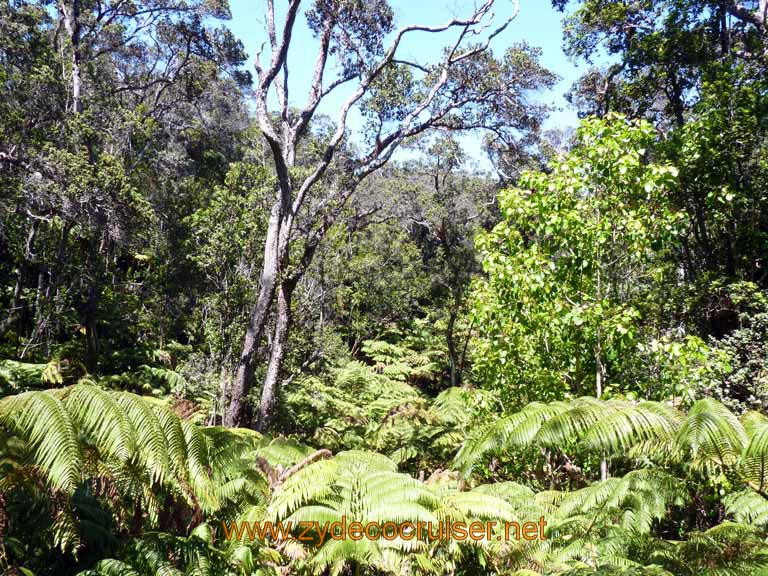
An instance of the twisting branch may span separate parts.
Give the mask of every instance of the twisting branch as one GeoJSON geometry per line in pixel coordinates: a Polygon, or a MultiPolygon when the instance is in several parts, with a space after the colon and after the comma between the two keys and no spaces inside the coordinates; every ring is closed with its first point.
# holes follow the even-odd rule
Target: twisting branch
{"type": "MultiPolygon", "coordinates": [[[[493,0],[488,0],[468,19],[454,19],[445,24],[438,26],[413,25],[402,28],[396,35],[391,45],[382,58],[361,81],[356,92],[342,105],[337,123],[337,129],[328,144],[322,159],[311,174],[303,182],[293,203],[292,212],[296,213],[303,203],[307,193],[323,175],[330,164],[339,145],[345,136],[349,112],[369,90],[373,82],[379,77],[383,70],[395,60],[397,51],[404,37],[413,32],[439,33],[452,28],[463,28],[459,39],[454,45],[443,62],[441,74],[424,99],[402,122],[399,130],[388,138],[390,149],[383,162],[371,170],[361,170],[360,174],[364,176],[372,172],[389,160],[396,147],[402,142],[403,138],[414,134],[408,132],[407,128],[430,105],[449,79],[450,67],[465,59],[476,55],[487,49],[491,41],[503,31],[519,13],[519,0],[514,1],[512,14],[479,46],[457,57],[455,55],[467,33],[474,26],[481,24],[493,5],[493,0]]],[[[438,116],[445,116],[446,111],[438,116]]],[[[423,123],[428,127],[429,121],[423,123]]]]}
{"type": "Polygon", "coordinates": [[[766,34],[766,21],[768,18],[768,0],[759,0],[758,9],[754,11],[740,4],[734,2],[726,7],[728,13],[741,20],[752,24],[756,26],[761,34],[766,34]]]}
{"type": "MultiPolygon", "coordinates": [[[[293,145],[296,145],[300,136],[303,132],[316,110],[318,105],[327,92],[323,90],[323,78],[328,56],[333,29],[333,21],[329,18],[325,23],[322,31],[320,35],[320,44],[317,55],[308,99],[307,103],[301,113],[293,129],[293,145]]],[[[351,80],[354,76],[340,78],[331,86],[336,87],[343,81],[351,80]]]]}
{"type": "Polygon", "coordinates": [[[278,46],[274,29],[274,11],[273,0],[268,0],[268,29],[272,30],[270,37],[272,52],[272,56],[269,68],[260,80],[259,85],[259,89],[263,92],[268,91],[272,83],[280,70],[285,64],[291,39],[293,28],[300,4],[300,0],[292,0],[289,4],[281,40],[278,46]]]}
{"type": "MultiPolygon", "coordinates": [[[[267,32],[271,55],[269,68],[263,69],[260,54],[256,60],[257,81],[255,107],[258,123],[272,153],[279,186],[271,211],[257,298],[247,331],[233,392],[227,423],[231,425],[242,425],[244,415],[244,399],[252,387],[255,359],[277,295],[281,296],[277,311],[279,330],[275,329],[267,374],[263,387],[259,425],[266,428],[271,407],[275,405],[275,394],[290,316],[290,290],[284,290],[294,277],[300,277],[310,265],[316,249],[328,230],[339,218],[345,205],[364,178],[385,164],[404,139],[424,131],[458,108],[478,101],[483,96],[468,96],[460,91],[443,95],[451,79],[451,71],[459,64],[483,52],[518,14],[517,0],[513,0],[514,12],[489,34],[495,0],[485,0],[466,18],[455,18],[438,26],[412,25],[401,28],[373,64],[366,64],[366,50],[354,40],[354,31],[346,29],[341,14],[324,14],[318,37],[319,44],[306,103],[295,120],[288,118],[287,56],[300,0],[290,0],[281,32],[275,23],[274,0],[267,0],[267,32]],[[417,33],[437,34],[449,30],[460,30],[459,38],[449,46],[436,70],[428,66],[412,65],[413,69],[420,70],[427,85],[426,94],[420,98],[392,132],[379,141],[374,149],[356,159],[350,159],[338,183],[327,187],[313,201],[313,212],[303,219],[301,229],[297,229],[297,220],[314,189],[326,174],[347,136],[350,111],[361,102],[390,65],[406,62],[396,56],[405,37],[417,33]],[[336,128],[324,147],[323,153],[299,183],[291,182],[296,148],[323,99],[336,88],[354,80],[358,83],[341,106],[336,121],[336,128]],[[359,65],[351,68],[343,66],[339,76],[326,85],[325,75],[335,37],[356,57],[359,65]],[[293,268],[289,260],[290,248],[298,233],[305,241],[303,253],[293,268]],[[278,120],[269,110],[268,101],[275,80],[282,71],[284,81],[274,86],[281,112],[278,120]],[[481,36],[484,40],[463,50],[467,41],[481,36]]],[[[470,91],[473,87],[461,86],[470,91]]]]}

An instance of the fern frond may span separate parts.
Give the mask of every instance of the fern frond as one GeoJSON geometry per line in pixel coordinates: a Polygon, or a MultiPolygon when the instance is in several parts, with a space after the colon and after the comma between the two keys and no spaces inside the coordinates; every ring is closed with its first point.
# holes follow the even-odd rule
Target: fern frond
{"type": "Polygon", "coordinates": [[[66,409],[82,433],[92,438],[95,446],[103,455],[123,461],[127,461],[136,451],[136,437],[133,427],[124,410],[119,404],[112,393],[91,384],[78,384],[67,389],[63,399],[66,409]]]}
{"type": "Polygon", "coordinates": [[[28,392],[0,400],[0,424],[9,429],[30,444],[33,448],[35,463],[45,475],[54,490],[59,490],[72,494],[82,478],[83,457],[75,425],[64,404],[60,399],[48,392],[28,392]]]}
{"type": "Polygon", "coordinates": [[[736,493],[730,494],[724,498],[724,502],[727,512],[740,522],[764,526],[768,523],[768,500],[762,495],[751,489],[747,489],[736,493]]]}
{"type": "Polygon", "coordinates": [[[154,409],[144,398],[128,392],[120,392],[116,397],[118,403],[123,410],[126,417],[131,424],[135,432],[138,451],[138,458],[141,465],[149,470],[152,480],[161,483],[170,472],[170,464],[164,429],[154,409]]]}
{"type": "Polygon", "coordinates": [[[735,463],[747,443],[747,436],[743,426],[735,415],[719,402],[709,397],[695,402],[688,412],[684,421],[676,437],[677,443],[682,449],[690,452],[694,458],[701,460],[704,464],[711,463],[723,466],[730,466],[735,463]]]}
{"type": "Polygon", "coordinates": [[[106,559],[98,562],[95,570],[82,572],[77,575],[80,576],[90,576],[93,574],[100,576],[144,576],[136,571],[128,563],[113,559],[106,559]]]}
{"type": "Polygon", "coordinates": [[[533,402],[519,412],[503,418],[482,428],[476,433],[471,435],[459,451],[454,461],[454,466],[466,476],[470,474],[477,461],[488,454],[494,454],[511,447],[521,447],[529,445],[536,437],[544,423],[569,409],[569,404],[565,402],[556,402],[549,404],[533,402]]]}
{"type": "Polygon", "coordinates": [[[747,413],[742,417],[749,439],[747,444],[742,453],[740,464],[741,471],[753,488],[761,492],[768,486],[768,418],[756,413],[747,413]]]}
{"type": "Polygon", "coordinates": [[[320,499],[333,491],[333,481],[337,476],[339,464],[334,460],[321,460],[301,470],[292,476],[275,490],[268,511],[268,516],[272,516],[278,520],[285,518],[299,507],[313,500],[320,499]]]}

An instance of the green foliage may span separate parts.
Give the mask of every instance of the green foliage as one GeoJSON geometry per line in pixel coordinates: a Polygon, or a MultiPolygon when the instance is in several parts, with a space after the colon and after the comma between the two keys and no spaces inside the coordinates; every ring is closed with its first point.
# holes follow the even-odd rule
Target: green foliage
{"type": "Polygon", "coordinates": [[[263,256],[262,245],[268,217],[268,198],[276,183],[264,167],[249,163],[235,163],[230,166],[223,183],[206,192],[200,207],[185,218],[184,223],[190,228],[186,257],[193,263],[196,273],[204,279],[203,296],[192,320],[192,326],[199,326],[200,337],[215,360],[226,362],[232,353],[232,342],[240,340],[252,295],[258,284],[258,268],[263,256]]]}
{"type": "MultiPolygon", "coordinates": [[[[224,0],[139,0],[127,2],[17,0],[0,4],[0,572],[18,576],[147,576],[578,575],[768,575],[768,276],[765,272],[768,240],[768,96],[764,2],[552,0],[557,8],[571,7],[563,29],[566,51],[579,59],[608,54],[575,85],[568,97],[586,119],[576,133],[540,134],[549,107],[529,95],[558,81],[541,63],[542,51],[522,41],[491,52],[473,43],[493,5],[460,34],[448,68],[414,56],[389,62],[350,111],[363,120],[357,133],[286,96],[283,109],[256,124],[242,44],[213,21],[231,16],[224,0]],[[257,293],[271,280],[261,275],[270,221],[286,255],[274,271],[279,289],[292,285],[289,308],[280,319],[267,313],[247,368],[258,382],[277,346],[271,330],[286,317],[290,328],[280,369],[274,435],[221,427],[257,293]],[[226,541],[220,523],[341,520],[361,522],[496,521],[490,536],[477,542],[415,538],[298,541],[281,535],[226,541]],[[459,129],[490,128],[482,143],[499,177],[479,171],[459,129]],[[542,519],[545,540],[506,539],[502,522],[542,519]],[[296,201],[301,182],[314,171],[320,178],[296,201]],[[406,154],[384,166],[405,133],[406,154]],[[423,108],[419,104],[438,77],[443,79],[423,108]]],[[[318,0],[298,9],[338,74],[319,75],[321,94],[367,79],[395,29],[395,10],[384,0],[318,0]]],[[[277,68],[273,87],[294,85],[286,64],[277,68]]]]}
{"type": "MultiPolygon", "coordinates": [[[[529,172],[521,176],[520,187],[504,191],[499,198],[504,221],[477,239],[487,277],[478,282],[472,299],[480,335],[475,348],[476,369],[484,382],[505,392],[505,400],[518,406],[532,399],[552,400],[595,391],[596,377],[600,390],[623,394],[634,390],[623,379],[625,364],[637,348],[650,300],[670,270],[663,257],[683,227],[686,219],[669,204],[668,192],[675,182],[676,168],[643,160],[654,138],[651,125],[614,116],[606,121],[594,119],[585,121],[577,134],[578,146],[566,157],[553,163],[551,173],[529,172]]],[[[642,381],[634,391],[644,392],[642,381]]]]}
{"type": "MultiPolygon", "coordinates": [[[[289,520],[295,523],[307,520],[340,521],[343,516],[363,523],[376,522],[430,521],[437,519],[431,511],[436,503],[434,496],[421,483],[406,475],[397,473],[395,464],[384,457],[373,453],[352,451],[339,453],[335,458],[314,463],[293,475],[276,491],[267,513],[268,518],[289,520]]],[[[339,573],[345,562],[353,561],[392,570],[397,564],[387,557],[394,552],[414,549],[413,542],[401,540],[363,540],[357,542],[332,540],[323,544],[313,556],[312,564],[320,569],[331,568],[332,573],[339,573]]]]}
{"type": "Polygon", "coordinates": [[[284,399],[287,421],[283,423],[287,431],[297,432],[314,444],[335,450],[369,449],[384,453],[405,469],[424,472],[434,470],[451,457],[479,414],[486,412],[492,404],[491,394],[480,390],[449,387],[432,400],[417,388],[402,381],[400,371],[388,367],[405,366],[409,375],[413,375],[408,366],[399,362],[407,352],[402,347],[382,342],[368,342],[366,351],[379,362],[373,367],[354,361],[332,370],[330,375],[304,378],[289,386],[284,399]]]}
{"type": "Polygon", "coordinates": [[[329,235],[327,252],[319,256],[320,282],[329,285],[327,305],[331,312],[330,319],[349,348],[356,350],[363,340],[378,338],[385,329],[406,325],[419,314],[420,304],[427,297],[428,281],[416,246],[399,226],[387,223],[383,225],[369,226],[352,234],[344,227],[334,228],[329,235]]]}
{"type": "Polygon", "coordinates": [[[553,5],[562,10],[569,6],[573,8],[563,21],[565,50],[573,56],[602,66],[590,69],[574,86],[570,98],[584,116],[591,114],[603,115],[611,111],[647,118],[663,129],[685,124],[687,112],[697,103],[706,83],[723,72],[722,67],[736,64],[748,70],[751,77],[757,79],[762,76],[761,63],[765,53],[765,25],[759,23],[761,16],[753,17],[763,9],[756,3],[741,5],[724,4],[715,0],[704,0],[697,2],[680,2],[676,0],[651,0],[635,3],[612,0],[552,0],[553,5]],[[598,55],[607,53],[614,57],[608,62],[598,60],[598,55]]]}
{"type": "MultiPolygon", "coordinates": [[[[240,573],[238,569],[242,565],[224,551],[215,547],[211,537],[212,529],[205,524],[200,524],[189,537],[181,537],[164,533],[148,533],[143,538],[134,540],[122,551],[121,559],[108,559],[100,560],[93,569],[80,571],[77,576],[154,576],[158,574],[200,576],[234,576],[240,573]],[[174,561],[169,558],[178,559],[174,561]]],[[[248,556],[248,570],[255,569],[252,556],[248,556]]]]}
{"type": "Polygon", "coordinates": [[[15,392],[39,388],[44,388],[52,384],[62,384],[63,378],[61,362],[53,360],[46,364],[37,364],[27,363],[11,360],[1,360],[0,365],[0,395],[5,395],[15,392]]]}
{"type": "MultiPolygon", "coordinates": [[[[397,345],[381,340],[366,340],[362,342],[361,352],[375,363],[375,370],[392,380],[414,383],[438,379],[441,369],[445,363],[445,355],[442,350],[425,348],[432,342],[419,342],[412,333],[397,345]]],[[[417,327],[424,322],[417,321],[414,323],[417,327]]]]}
{"type": "MultiPolygon", "coordinates": [[[[200,574],[254,574],[287,567],[299,574],[341,573],[351,568],[397,574],[443,574],[477,562],[495,572],[514,574],[639,573],[706,574],[750,574],[766,567],[765,526],[768,516],[763,489],[768,483],[768,419],[753,411],[739,418],[714,399],[699,400],[685,413],[665,403],[585,399],[533,405],[474,432],[465,428],[472,391],[452,388],[439,396],[428,410],[454,427],[453,445],[470,435],[455,461],[468,480],[438,469],[425,481],[397,471],[397,463],[381,454],[356,449],[333,454],[286,440],[266,438],[247,430],[198,427],[180,419],[156,401],[83,383],[53,391],[30,392],[0,400],[4,473],[0,493],[16,498],[22,495],[44,505],[36,514],[63,554],[78,555],[101,529],[101,539],[122,536],[119,545],[113,540],[114,557],[79,565],[83,575],[179,573],[200,574]],[[430,538],[338,540],[329,538],[298,542],[278,535],[252,541],[217,541],[212,538],[216,518],[225,521],[342,521],[379,522],[496,521],[491,537],[476,542],[430,538]],[[513,480],[471,486],[473,465],[488,454],[501,458],[524,445],[587,459],[590,452],[601,454],[618,470],[634,462],[625,474],[592,481],[586,467],[579,486],[570,490],[534,490],[513,480]],[[706,506],[723,506],[733,521],[670,533],[671,522],[684,517],[688,507],[701,505],[701,494],[714,489],[717,497],[706,506]],[[505,522],[543,519],[546,538],[528,541],[503,538],[505,522]],[[39,474],[52,491],[29,492],[30,474],[39,474]],[[181,510],[186,509],[183,532],[170,534],[181,510]],[[143,510],[142,533],[136,533],[134,510],[143,510]],[[172,517],[163,511],[162,502],[175,506],[172,517]],[[94,523],[99,505],[109,514],[94,523]]],[[[363,394],[367,378],[359,365],[348,368],[338,377],[363,394]]],[[[6,550],[13,558],[17,536],[11,531],[6,550]]],[[[417,422],[417,428],[436,427],[434,422],[417,422]]],[[[406,422],[399,422],[392,431],[404,430],[406,422]]],[[[36,557],[29,557],[26,565],[35,567],[36,557]]],[[[14,504],[6,509],[15,515],[19,513],[14,504]]]]}
{"type": "Polygon", "coordinates": [[[712,348],[717,354],[721,355],[726,366],[719,371],[718,377],[698,386],[700,393],[717,398],[738,413],[748,410],[765,411],[768,391],[768,357],[765,344],[768,333],[768,305],[764,291],[759,291],[756,285],[749,283],[731,284],[724,292],[723,300],[730,303],[726,308],[731,314],[736,328],[720,339],[712,341],[712,348]]]}
{"type": "Polygon", "coordinates": [[[637,347],[637,360],[638,368],[641,372],[637,377],[645,384],[647,396],[660,397],[669,396],[680,399],[684,404],[689,404],[704,391],[717,384],[724,374],[730,370],[729,358],[726,353],[717,346],[708,346],[697,336],[687,336],[682,340],[666,335],[661,338],[639,343],[637,347]]]}
{"type": "Polygon", "coordinates": [[[563,403],[529,405],[518,413],[504,418],[471,436],[458,455],[455,463],[468,474],[479,455],[494,453],[500,455],[523,444],[580,456],[590,451],[608,456],[618,468],[628,457],[636,469],[621,477],[598,481],[566,494],[545,490],[534,497],[540,505],[547,503],[548,535],[554,541],[539,546],[552,564],[565,561],[555,573],[607,573],[628,566],[656,565],[674,574],[715,574],[724,569],[736,574],[749,574],[766,568],[765,534],[760,527],[765,523],[765,435],[765,417],[751,412],[739,419],[723,405],[711,399],[697,401],[685,415],[668,405],[653,403],[623,403],[585,398],[563,403]],[[648,537],[656,532],[664,535],[666,519],[680,515],[679,509],[700,496],[694,490],[696,477],[718,494],[713,506],[723,506],[740,523],[728,522],[700,531],[690,531],[683,542],[648,537]],[[569,561],[594,566],[583,571],[565,572],[569,561]],[[711,565],[717,557],[722,564],[711,565]]]}
{"type": "Polygon", "coordinates": [[[255,449],[259,437],[252,432],[211,428],[203,430],[178,418],[174,413],[156,401],[125,392],[107,391],[88,382],[52,391],[28,392],[0,400],[0,425],[3,431],[3,476],[0,492],[11,495],[14,490],[25,491],[34,478],[40,478],[52,491],[34,496],[44,501],[53,496],[58,515],[50,528],[53,532],[55,546],[76,554],[86,529],[72,512],[70,501],[83,486],[91,498],[97,498],[116,516],[118,532],[163,524],[163,507],[166,500],[177,507],[181,518],[194,513],[223,514],[233,505],[263,500],[264,481],[253,467],[255,455],[246,460],[245,451],[255,449]],[[132,518],[136,507],[144,512],[137,526],[132,518]]]}
{"type": "Polygon", "coordinates": [[[687,123],[673,134],[665,153],[679,169],[681,186],[674,196],[676,203],[687,211],[695,227],[689,235],[689,267],[692,273],[709,273],[714,279],[725,278],[754,282],[763,275],[757,267],[764,256],[766,215],[765,185],[768,180],[768,164],[765,159],[768,131],[768,84],[764,77],[753,78],[751,71],[743,65],[717,67],[702,87],[700,99],[687,123]]]}

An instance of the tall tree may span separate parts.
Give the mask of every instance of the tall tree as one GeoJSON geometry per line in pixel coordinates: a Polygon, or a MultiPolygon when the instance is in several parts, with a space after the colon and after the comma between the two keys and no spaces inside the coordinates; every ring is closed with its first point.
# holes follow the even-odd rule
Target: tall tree
{"type": "MultiPolygon", "coordinates": [[[[4,70],[2,128],[0,144],[0,177],[4,182],[2,202],[8,213],[3,232],[9,245],[26,249],[14,249],[16,296],[11,298],[11,313],[3,319],[2,333],[15,326],[23,357],[41,346],[42,356],[53,354],[49,342],[69,340],[83,332],[88,368],[94,371],[102,359],[99,320],[105,309],[105,295],[110,291],[114,301],[133,297],[130,279],[143,264],[133,258],[162,233],[149,224],[163,218],[160,205],[169,173],[182,174],[187,170],[191,129],[205,123],[223,103],[207,93],[209,88],[226,86],[235,96],[246,77],[235,70],[245,57],[240,44],[226,30],[212,28],[206,18],[227,16],[227,4],[204,2],[102,2],[62,0],[52,8],[50,2],[4,3],[0,8],[4,70]],[[17,112],[25,107],[29,112],[24,119],[17,112]]],[[[235,104],[226,127],[230,134],[242,115],[235,104]]]]}
{"type": "Polygon", "coordinates": [[[639,2],[620,0],[553,0],[552,5],[561,10],[574,6],[564,20],[565,46],[567,53],[590,62],[607,54],[612,58],[610,63],[587,72],[574,87],[569,98],[585,116],[593,113],[601,115],[611,111],[646,117],[663,129],[682,125],[689,110],[697,100],[701,83],[711,77],[712,64],[737,61],[752,69],[759,76],[768,56],[768,27],[765,16],[768,5],[765,0],[754,0],[743,3],[719,0],[680,1],[676,0],[654,0],[639,2]]]}
{"type": "Polygon", "coordinates": [[[310,264],[318,244],[342,212],[343,206],[364,179],[382,167],[404,140],[435,126],[455,130],[484,127],[487,121],[495,121],[494,104],[504,98],[516,99],[509,81],[514,62],[505,65],[495,60],[488,51],[491,41],[504,31],[517,13],[517,1],[511,13],[493,28],[494,0],[488,0],[476,6],[466,18],[454,18],[439,26],[411,25],[394,32],[393,12],[385,1],[370,3],[336,0],[316,1],[306,13],[308,24],[317,41],[315,64],[306,102],[298,112],[290,108],[288,64],[294,29],[300,13],[300,0],[290,1],[279,29],[273,0],[268,0],[266,21],[270,58],[256,58],[255,114],[272,154],[278,185],[270,213],[258,292],[241,353],[227,423],[234,426],[244,423],[246,398],[252,387],[258,350],[274,305],[276,309],[267,377],[263,384],[257,426],[262,429],[268,426],[277,399],[277,384],[290,322],[290,302],[295,286],[310,264]],[[301,171],[297,171],[297,146],[322,101],[345,83],[355,85],[336,118],[335,130],[326,138],[321,157],[301,171]],[[454,32],[454,38],[444,49],[439,62],[423,64],[400,57],[402,44],[418,33],[431,35],[454,32]],[[357,150],[341,153],[347,137],[349,113],[358,105],[366,118],[366,139],[357,150]],[[334,79],[325,78],[332,61],[338,65],[334,79]],[[271,108],[271,93],[278,109],[271,108]],[[385,46],[386,37],[392,33],[392,40],[385,46]],[[296,223],[303,219],[300,234],[296,223]]]}

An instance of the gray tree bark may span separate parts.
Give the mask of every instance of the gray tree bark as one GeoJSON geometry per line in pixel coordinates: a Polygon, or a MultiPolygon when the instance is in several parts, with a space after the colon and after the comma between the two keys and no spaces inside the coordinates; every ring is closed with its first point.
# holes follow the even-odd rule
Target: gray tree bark
{"type": "MultiPolygon", "coordinates": [[[[466,19],[454,19],[441,26],[409,26],[400,30],[382,57],[372,65],[366,65],[363,72],[341,76],[324,87],[323,78],[336,22],[327,19],[319,35],[319,43],[312,82],[305,107],[296,117],[289,114],[287,57],[300,0],[290,0],[279,36],[275,24],[274,0],[267,0],[267,27],[271,56],[265,67],[258,56],[256,60],[255,110],[259,126],[271,150],[279,185],[268,228],[258,295],[248,326],[238,366],[226,423],[230,426],[243,426],[246,399],[254,385],[254,370],[260,344],[273,307],[280,274],[288,269],[288,248],[293,239],[295,219],[311,192],[326,173],[346,135],[348,113],[369,91],[371,85],[396,58],[396,52],[404,36],[410,32],[437,33],[452,29],[460,30],[459,39],[446,52],[432,86],[394,130],[378,139],[375,147],[356,161],[352,174],[343,188],[332,188],[317,199],[317,209],[310,217],[306,244],[313,246],[297,264],[296,281],[311,264],[314,248],[341,213],[341,209],[363,179],[386,164],[404,139],[427,130],[470,101],[457,97],[435,108],[437,96],[448,82],[452,67],[487,50],[492,39],[502,32],[517,15],[518,6],[515,0],[513,14],[497,28],[487,33],[484,41],[465,47],[464,42],[486,30],[493,15],[494,0],[486,0],[466,19]],[[337,129],[330,138],[321,158],[303,181],[294,185],[291,179],[296,147],[322,99],[339,86],[353,80],[358,80],[358,87],[342,106],[337,121],[337,129]],[[270,113],[267,94],[274,88],[280,109],[278,114],[270,113]]],[[[271,354],[262,394],[265,405],[260,411],[259,426],[265,426],[271,417],[277,395],[278,379],[285,353],[285,344],[290,323],[290,295],[282,294],[283,314],[276,312],[275,353],[271,354]]]]}
{"type": "Polygon", "coordinates": [[[279,381],[284,360],[287,349],[287,343],[291,320],[291,300],[295,284],[289,281],[281,283],[277,293],[276,316],[269,361],[262,389],[256,431],[263,432],[267,431],[274,419],[278,397],[279,381]]]}
{"type": "Polygon", "coordinates": [[[259,290],[254,308],[248,325],[231,395],[231,402],[224,420],[226,426],[239,426],[243,424],[246,396],[253,387],[255,363],[259,346],[268,320],[275,294],[279,263],[279,240],[282,216],[280,202],[276,202],[272,207],[265,244],[263,265],[259,283],[259,290]]]}
{"type": "Polygon", "coordinates": [[[70,41],[72,53],[71,58],[71,84],[72,112],[77,113],[82,112],[82,88],[83,82],[81,69],[82,65],[82,61],[80,41],[81,35],[80,12],[80,0],[73,0],[69,4],[67,0],[59,0],[58,7],[64,26],[70,41]]]}

